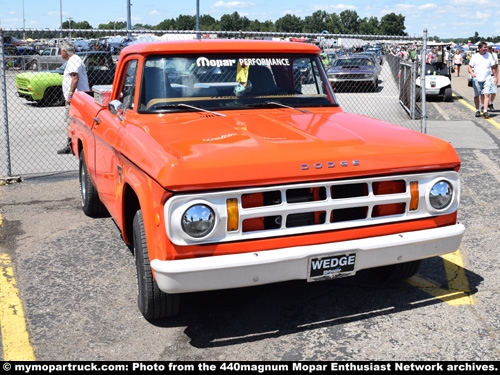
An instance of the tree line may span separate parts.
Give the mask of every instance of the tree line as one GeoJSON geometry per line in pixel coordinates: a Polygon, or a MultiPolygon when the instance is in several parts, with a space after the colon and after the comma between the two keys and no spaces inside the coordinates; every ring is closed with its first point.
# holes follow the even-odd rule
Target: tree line
{"type": "MultiPolygon", "coordinates": [[[[199,15],[199,31],[232,31],[319,34],[323,32],[330,34],[379,35],[408,36],[405,25],[405,16],[393,13],[386,14],[379,21],[377,17],[368,17],[360,18],[356,11],[350,10],[343,11],[339,14],[318,10],[311,15],[303,18],[288,14],[273,22],[269,20],[262,22],[258,20],[251,20],[237,12],[224,15],[218,20],[209,15],[199,15]]],[[[155,25],[137,23],[133,25],[131,29],[156,31],[163,30],[170,30],[187,31],[196,30],[196,16],[186,15],[180,15],[176,18],[166,19],[155,25]]],[[[113,21],[93,27],[88,21],[80,21],[68,20],[62,23],[63,31],[68,29],[77,30],[111,30],[119,32],[127,29],[127,23],[123,21],[113,21]]],[[[496,42],[500,37],[481,37],[477,32],[472,36],[465,38],[455,38],[454,42],[463,43],[470,41],[474,43],[481,40],[488,42],[496,42]]],[[[53,31],[36,30],[29,32],[32,39],[48,38],[54,38],[53,31]]],[[[72,31],[72,37],[95,38],[101,36],[101,34],[89,32],[81,33],[72,31]]],[[[432,40],[446,42],[452,39],[442,39],[438,36],[428,37],[432,40]]],[[[14,37],[22,37],[21,33],[14,37]]]]}
{"type": "MultiPolygon", "coordinates": [[[[251,20],[237,12],[224,15],[218,20],[209,15],[199,15],[199,31],[237,31],[260,32],[305,33],[318,34],[324,32],[331,34],[378,35],[408,36],[404,23],[406,18],[400,14],[391,13],[383,16],[379,21],[376,17],[360,18],[356,11],[346,10],[339,14],[322,11],[317,11],[303,19],[294,15],[288,14],[276,20],[276,22],[268,21],[251,20]]],[[[185,31],[196,30],[196,16],[186,15],[180,15],[176,18],[166,19],[155,25],[137,23],[133,25],[131,29],[144,30],[174,30],[185,31]]],[[[89,30],[96,29],[87,21],[66,20],[62,25],[62,29],[83,30],[89,30]]],[[[127,23],[123,21],[111,21],[105,24],[98,24],[97,29],[122,31],[127,29],[127,23]]],[[[29,30],[29,37],[36,39],[53,37],[53,31],[29,30]]],[[[71,36],[88,38],[100,36],[86,32],[79,35],[78,31],[74,31],[71,36]]]]}

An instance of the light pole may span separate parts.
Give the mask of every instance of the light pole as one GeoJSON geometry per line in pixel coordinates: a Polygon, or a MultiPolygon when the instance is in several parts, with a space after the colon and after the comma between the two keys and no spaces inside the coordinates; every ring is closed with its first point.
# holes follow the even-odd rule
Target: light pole
{"type": "Polygon", "coordinates": [[[60,38],[62,39],[63,34],[62,33],[63,24],[62,17],[62,0],[60,0],[60,38]]]}
{"type": "Polygon", "coordinates": [[[71,42],[71,23],[72,17],[69,17],[67,18],[69,22],[69,39],[71,42]]]}
{"type": "Polygon", "coordinates": [[[197,39],[200,39],[201,37],[200,31],[199,16],[199,0],[197,0],[196,3],[196,23],[197,39]]]}
{"type": "Polygon", "coordinates": [[[26,40],[25,23],[25,15],[24,0],[23,0],[22,4],[23,8],[23,40],[26,40]]]}

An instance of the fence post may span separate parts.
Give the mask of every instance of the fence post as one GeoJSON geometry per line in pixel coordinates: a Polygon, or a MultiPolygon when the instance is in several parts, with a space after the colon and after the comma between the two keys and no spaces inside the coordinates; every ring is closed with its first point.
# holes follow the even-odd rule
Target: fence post
{"type": "Polygon", "coordinates": [[[4,120],[3,123],[5,147],[5,152],[7,175],[9,177],[11,177],[11,169],[9,132],[8,121],[7,91],[6,84],[6,69],[4,53],[4,34],[2,29],[0,27],[0,53],[2,60],[0,66],[0,91],[2,95],[2,104],[3,102],[2,111],[4,120]]]}
{"type": "Polygon", "coordinates": [[[426,75],[425,69],[426,63],[426,58],[427,40],[428,36],[427,33],[427,29],[423,29],[423,44],[421,54],[420,65],[421,91],[422,114],[421,131],[424,134],[426,134],[426,121],[427,117],[426,110],[426,79],[425,81],[426,75]]]}

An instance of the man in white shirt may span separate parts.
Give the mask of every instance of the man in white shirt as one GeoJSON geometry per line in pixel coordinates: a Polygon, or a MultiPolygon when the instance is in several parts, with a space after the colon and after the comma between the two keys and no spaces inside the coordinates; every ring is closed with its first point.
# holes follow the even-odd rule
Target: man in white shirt
{"type": "Polygon", "coordinates": [[[67,61],[63,76],[62,88],[65,101],[65,118],[67,126],[67,143],[64,148],[57,151],[58,154],[71,154],[71,140],[69,128],[69,108],[73,94],[77,91],[88,91],[89,87],[88,78],[85,65],[80,57],[76,54],[74,45],[70,42],[65,40],[60,45],[60,52],[63,59],[67,61]]]}
{"type": "Polygon", "coordinates": [[[495,86],[498,83],[497,66],[493,57],[487,50],[487,46],[485,42],[480,42],[478,45],[478,53],[473,54],[470,60],[468,69],[473,81],[474,100],[476,111],[475,117],[480,117],[481,115],[479,107],[480,105],[480,95],[484,95],[484,108],[486,109],[483,113],[484,118],[489,118],[488,108],[490,96],[490,87],[494,82],[495,86]]]}

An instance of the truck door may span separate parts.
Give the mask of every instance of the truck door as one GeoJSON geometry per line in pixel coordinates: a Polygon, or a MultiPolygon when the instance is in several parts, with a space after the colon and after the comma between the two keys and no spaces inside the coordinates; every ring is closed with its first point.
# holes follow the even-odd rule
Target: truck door
{"type": "Polygon", "coordinates": [[[121,217],[120,213],[121,205],[120,193],[121,175],[120,154],[117,150],[121,143],[120,139],[123,132],[124,124],[128,122],[127,118],[129,114],[127,112],[133,113],[134,94],[136,85],[137,60],[132,60],[125,63],[125,74],[121,81],[121,85],[119,89],[120,95],[119,100],[122,101],[124,110],[120,116],[112,114],[109,110],[104,110],[99,113],[99,124],[94,126],[93,133],[95,137],[95,157],[94,161],[100,199],[107,207],[111,215],[115,218],[121,217]]]}

